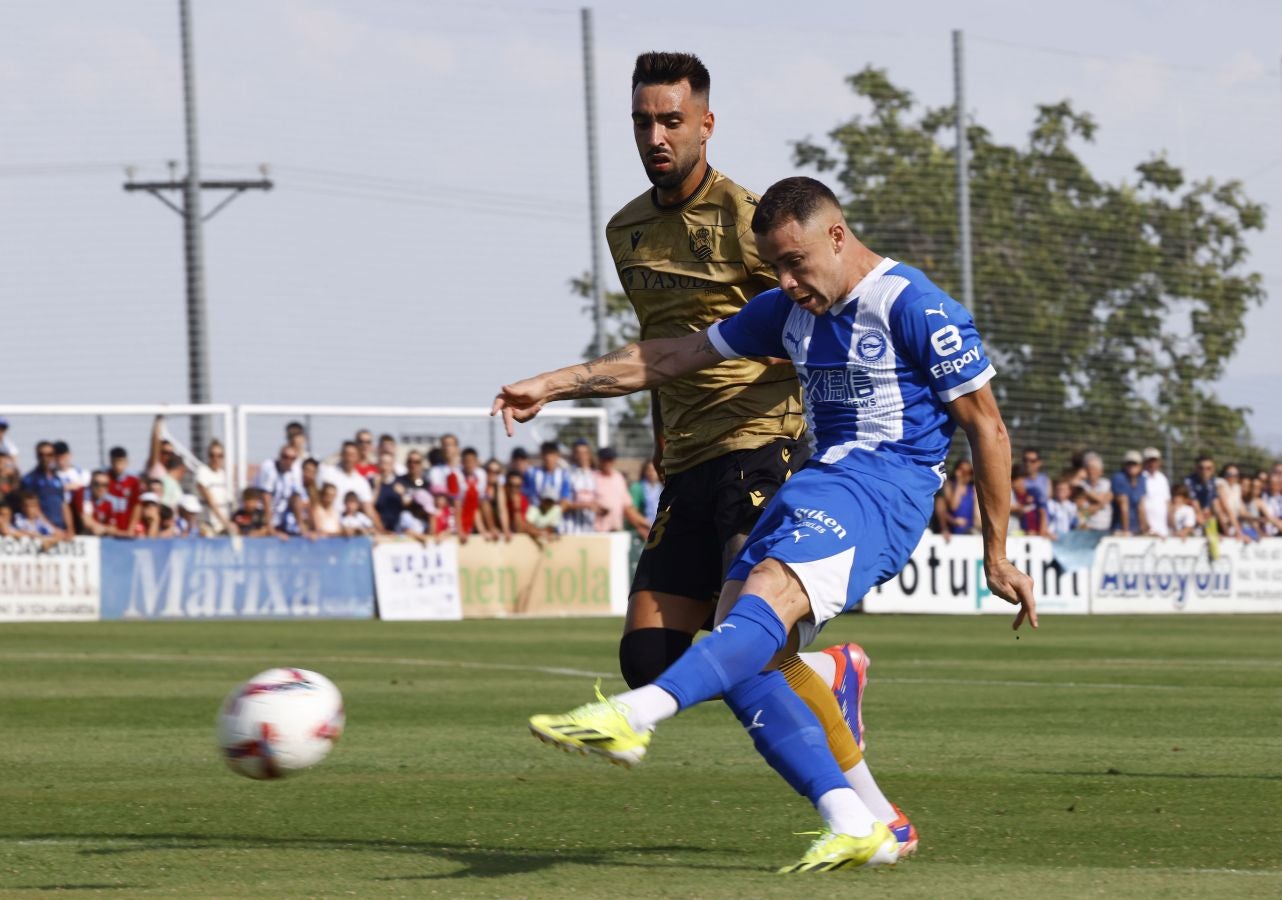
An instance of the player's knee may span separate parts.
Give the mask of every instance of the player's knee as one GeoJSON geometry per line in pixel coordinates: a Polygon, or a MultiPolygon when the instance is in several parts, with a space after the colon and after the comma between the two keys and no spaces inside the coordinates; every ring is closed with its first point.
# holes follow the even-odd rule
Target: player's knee
{"type": "Polygon", "coordinates": [[[693,644],[693,635],[678,630],[663,628],[642,628],[626,633],[621,639],[619,651],[620,668],[622,676],[630,688],[636,688],[652,683],[693,644]]]}

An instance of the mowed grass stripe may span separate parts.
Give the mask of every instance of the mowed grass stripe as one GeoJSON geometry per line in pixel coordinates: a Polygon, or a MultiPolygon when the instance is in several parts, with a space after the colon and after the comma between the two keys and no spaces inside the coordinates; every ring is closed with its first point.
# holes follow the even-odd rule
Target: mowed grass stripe
{"type": "Polygon", "coordinates": [[[890,797],[911,813],[922,832],[921,854],[892,872],[842,873],[797,882],[770,873],[800,855],[809,839],[792,833],[816,827],[813,811],[763,766],[730,713],[716,703],[687,712],[659,731],[650,761],[632,772],[548,751],[525,733],[524,717],[588,700],[593,673],[615,673],[618,620],[431,623],[114,623],[4,627],[0,642],[0,891],[20,896],[67,890],[137,896],[674,896],[737,897],[860,893],[867,897],[1277,896],[1282,859],[1276,755],[1276,648],[1282,645],[1282,621],[1262,617],[1051,619],[1016,643],[1002,620],[847,616],[824,633],[829,641],[861,639],[875,660],[867,710],[870,759],[890,797]],[[222,767],[211,744],[217,703],[236,682],[274,664],[312,665],[334,678],[348,701],[349,731],[327,763],[295,780],[265,784],[238,779],[222,767]]]}

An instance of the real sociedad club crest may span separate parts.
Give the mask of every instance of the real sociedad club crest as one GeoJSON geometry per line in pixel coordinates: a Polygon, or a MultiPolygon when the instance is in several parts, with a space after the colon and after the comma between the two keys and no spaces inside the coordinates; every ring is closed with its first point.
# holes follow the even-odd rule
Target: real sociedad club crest
{"type": "Polygon", "coordinates": [[[705,226],[691,231],[689,237],[690,248],[698,260],[705,262],[709,260],[713,253],[710,230],[705,226]]]}
{"type": "Polygon", "coordinates": [[[879,332],[869,331],[860,336],[856,345],[856,351],[859,357],[866,362],[874,362],[880,360],[885,354],[887,347],[887,339],[879,332]]]}

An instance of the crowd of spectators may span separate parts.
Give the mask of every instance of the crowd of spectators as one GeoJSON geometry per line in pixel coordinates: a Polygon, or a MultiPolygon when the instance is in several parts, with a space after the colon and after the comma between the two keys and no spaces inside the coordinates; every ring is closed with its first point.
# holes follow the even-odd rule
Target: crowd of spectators
{"type": "MultiPolygon", "coordinates": [[[[644,541],[655,517],[663,483],[649,462],[632,483],[617,468],[617,453],[608,446],[595,452],[586,439],[573,442],[567,461],[558,442],[544,442],[534,457],[518,446],[506,462],[493,458],[482,462],[478,452],[447,433],[431,449],[401,448],[393,436],[361,429],[328,460],[313,454],[303,424],[289,422],[278,453],[251,470],[250,483],[234,496],[223,444],[212,440],[202,461],[186,456],[168,439],[161,417],[154,422],[146,464],[134,469],[124,447],[111,448],[107,468],[90,471],[77,465],[65,441],[38,441],[34,464],[24,474],[5,419],[0,418],[0,536],[25,535],[52,544],[73,536],[188,538],[226,535],[300,537],[402,534],[425,542],[447,535],[496,541],[525,533],[540,543],[567,534],[632,530],[644,541]]],[[[1074,455],[1056,478],[1049,477],[1039,450],[1025,449],[1012,469],[1010,534],[1058,538],[1077,529],[1116,534],[1184,537],[1211,534],[1247,540],[1282,534],[1282,462],[1250,474],[1234,462],[1220,467],[1207,455],[1197,459],[1192,473],[1171,485],[1158,448],[1123,453],[1119,470],[1107,477],[1102,457],[1093,451],[1074,455]]],[[[946,535],[979,533],[981,516],[971,461],[963,458],[956,462],[936,499],[932,530],[946,535]]]]}
{"type": "Polygon", "coordinates": [[[632,530],[644,541],[657,511],[661,482],[651,463],[632,484],[616,467],[617,455],[611,447],[594,450],[586,440],[574,441],[568,462],[555,441],[542,443],[535,460],[522,447],[513,450],[507,463],[492,458],[483,463],[476,449],[461,446],[456,436],[447,433],[431,449],[401,448],[393,436],[361,429],[326,461],[313,454],[303,424],[290,422],[278,453],[252,470],[251,482],[233,496],[223,444],[212,440],[203,462],[187,456],[168,439],[162,417],[153,423],[148,460],[140,469],[133,468],[125,448],[111,448],[108,468],[88,472],[76,465],[66,442],[39,441],[34,466],[23,475],[17,449],[8,439],[8,422],[0,417],[0,536],[30,536],[51,545],[76,535],[128,538],[192,538],[230,535],[310,538],[363,535],[405,535],[425,543],[445,535],[500,541],[523,533],[542,543],[565,534],[632,530]]]}
{"type": "MultiPolygon", "coordinates": [[[[1077,529],[1127,536],[1187,537],[1197,535],[1217,535],[1249,541],[1282,534],[1282,461],[1252,474],[1233,462],[1219,468],[1210,456],[1199,456],[1191,473],[1173,485],[1163,470],[1163,454],[1153,446],[1140,451],[1124,452],[1119,470],[1108,478],[1101,455],[1092,451],[1074,455],[1055,479],[1044,472],[1044,461],[1038,449],[1026,449],[1012,471],[1010,534],[1040,536],[1057,539],[1077,529]]],[[[972,463],[964,458],[955,463],[936,500],[932,531],[946,535],[979,533],[980,508],[976,498],[972,463]]]]}

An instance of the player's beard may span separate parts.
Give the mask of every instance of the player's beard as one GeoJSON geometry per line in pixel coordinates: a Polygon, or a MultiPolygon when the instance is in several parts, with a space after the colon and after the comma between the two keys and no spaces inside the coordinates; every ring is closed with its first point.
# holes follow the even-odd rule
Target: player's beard
{"type": "Polygon", "coordinates": [[[673,161],[673,167],[667,172],[653,172],[647,159],[642,160],[648,178],[655,187],[662,189],[669,189],[679,187],[699,163],[699,157],[697,153],[688,159],[679,159],[673,154],[668,154],[673,161]]]}

